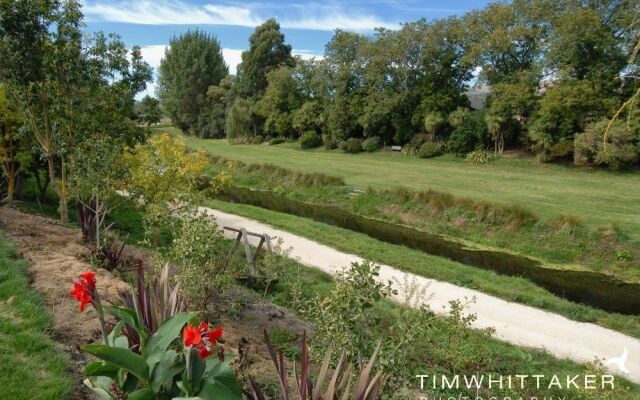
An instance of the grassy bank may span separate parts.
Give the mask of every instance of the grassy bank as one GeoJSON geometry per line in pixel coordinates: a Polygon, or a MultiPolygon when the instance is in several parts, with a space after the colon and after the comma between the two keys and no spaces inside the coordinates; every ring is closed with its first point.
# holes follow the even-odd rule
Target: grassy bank
{"type": "Polygon", "coordinates": [[[72,392],[73,382],[69,373],[69,361],[64,357],[62,352],[55,349],[53,341],[47,336],[50,322],[48,314],[41,303],[41,298],[30,288],[27,275],[27,262],[19,259],[14,249],[7,242],[2,233],[0,233],[0,398],[5,399],[25,400],[40,399],[65,399],[72,392]]]}
{"type": "MultiPolygon", "coordinates": [[[[594,371],[591,365],[581,365],[571,361],[557,359],[545,352],[514,346],[490,337],[487,333],[467,328],[456,321],[440,317],[432,319],[427,330],[411,348],[406,357],[399,361],[404,379],[413,383],[415,374],[491,374],[495,375],[540,374],[576,375],[594,371]]],[[[299,302],[315,303],[317,298],[325,298],[335,286],[333,279],[326,274],[288,259],[286,263],[287,270],[291,271],[288,278],[279,282],[273,291],[267,295],[267,300],[286,308],[291,312],[308,321],[306,314],[296,307],[299,302]],[[297,290],[301,297],[292,295],[297,290]]],[[[373,329],[372,337],[388,337],[403,315],[403,306],[383,299],[368,312],[374,324],[366,329],[373,329]]],[[[529,397],[547,395],[557,397],[562,395],[572,399],[588,400],[595,394],[542,388],[538,390],[528,384],[524,389],[517,388],[491,391],[493,396],[504,395],[529,397]]],[[[272,337],[278,348],[293,358],[300,356],[297,349],[301,333],[289,329],[281,328],[272,332],[272,337]]],[[[141,233],[140,226],[134,222],[140,218],[134,208],[122,207],[113,217],[115,223],[134,237],[141,233]]],[[[635,399],[640,394],[640,387],[617,378],[615,392],[609,393],[619,400],[635,399]]],[[[424,395],[456,396],[461,392],[468,396],[474,395],[472,391],[443,389],[445,390],[427,390],[424,395]]],[[[244,254],[237,254],[236,262],[244,263],[244,254]]],[[[392,398],[416,398],[397,395],[392,398]]],[[[265,295],[259,289],[257,295],[265,295]]],[[[419,388],[416,381],[414,388],[419,388]]]]}
{"type": "MultiPolygon", "coordinates": [[[[593,371],[592,366],[581,365],[567,360],[559,360],[544,352],[510,345],[495,339],[482,332],[466,328],[458,323],[447,319],[438,317],[433,319],[425,333],[402,361],[403,376],[410,380],[415,374],[512,374],[557,374],[561,376],[581,374],[593,371]]],[[[324,297],[333,289],[334,283],[330,277],[314,269],[305,267],[292,260],[287,260],[287,268],[292,271],[290,280],[278,283],[275,291],[268,296],[268,300],[287,308],[297,314],[291,294],[294,284],[301,285],[303,295],[307,301],[313,301],[317,296],[324,297]]],[[[402,306],[386,301],[378,302],[370,312],[370,318],[376,323],[372,326],[374,337],[387,337],[400,318],[402,306]]],[[[594,393],[580,393],[573,390],[567,391],[542,389],[538,390],[529,385],[523,389],[504,390],[492,392],[493,395],[508,395],[517,397],[564,395],[568,398],[584,400],[593,398],[594,393]]],[[[111,216],[119,228],[130,234],[130,239],[142,236],[141,226],[137,222],[140,218],[135,209],[124,206],[111,216]]],[[[640,394],[640,387],[617,378],[616,390],[612,395],[618,400],[636,399],[640,394]]],[[[278,347],[289,351],[294,355],[300,332],[278,332],[278,347]]],[[[452,390],[427,391],[429,396],[440,395],[457,395],[460,391],[452,390]]],[[[310,232],[318,241],[317,232],[310,232]]],[[[242,253],[237,260],[242,263],[242,253]]],[[[432,257],[434,262],[438,261],[437,257],[432,257]]],[[[332,232],[324,232],[329,237],[332,232]]],[[[344,231],[353,235],[358,235],[352,232],[344,231]]],[[[381,248],[382,252],[389,249],[381,248]]]]}
{"type": "MultiPolygon", "coordinates": [[[[363,188],[388,189],[395,187],[403,187],[414,190],[434,189],[451,193],[455,195],[501,203],[522,205],[544,218],[549,218],[559,214],[569,214],[578,216],[593,229],[614,223],[633,238],[640,239],[640,176],[636,173],[616,173],[600,170],[579,169],[560,165],[540,164],[528,159],[501,159],[487,165],[472,165],[459,158],[447,156],[426,160],[386,151],[353,155],[323,150],[303,151],[294,143],[275,146],[251,145],[229,145],[226,140],[205,140],[192,137],[183,137],[190,147],[204,149],[213,155],[240,160],[247,163],[269,163],[294,170],[308,173],[319,172],[343,178],[347,185],[363,188]]],[[[173,127],[161,130],[179,134],[173,127]]]]}
{"type": "Polygon", "coordinates": [[[610,313],[566,300],[555,295],[525,279],[505,276],[413,250],[403,246],[393,245],[373,239],[366,235],[311,220],[247,205],[235,204],[217,200],[208,200],[205,205],[228,212],[251,218],[308,238],[346,252],[352,253],[376,262],[387,264],[412,273],[479,290],[506,300],[528,305],[553,312],[577,321],[594,323],[640,338],[640,316],[629,316],[610,313]]]}

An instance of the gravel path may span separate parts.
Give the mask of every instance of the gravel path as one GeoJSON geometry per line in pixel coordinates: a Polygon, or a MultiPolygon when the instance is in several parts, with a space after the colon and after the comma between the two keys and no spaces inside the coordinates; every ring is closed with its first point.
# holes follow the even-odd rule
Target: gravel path
{"type": "MultiPolygon", "coordinates": [[[[447,283],[404,272],[387,265],[381,265],[380,278],[385,281],[394,278],[401,282],[406,278],[416,281],[419,285],[428,285],[428,291],[431,296],[428,301],[432,310],[443,313],[451,300],[476,298],[475,302],[468,305],[467,311],[477,314],[477,319],[473,325],[478,328],[494,328],[496,332],[494,336],[515,345],[543,349],[559,358],[566,358],[583,363],[592,361],[596,358],[607,360],[613,357],[620,357],[626,348],[629,352],[625,367],[632,373],[624,374],[614,365],[609,366],[611,372],[640,384],[640,340],[594,324],[577,322],[555,314],[531,307],[502,300],[475,290],[460,287],[447,283]]],[[[302,264],[316,268],[331,274],[342,267],[354,262],[363,261],[360,257],[339,251],[316,242],[250,219],[209,208],[201,207],[202,210],[216,217],[219,225],[245,229],[283,239],[283,248],[292,248],[291,257],[298,259],[302,264]]],[[[396,300],[403,301],[402,287],[397,287],[399,292],[396,300]]],[[[236,235],[232,232],[228,232],[229,237],[236,235]]]]}

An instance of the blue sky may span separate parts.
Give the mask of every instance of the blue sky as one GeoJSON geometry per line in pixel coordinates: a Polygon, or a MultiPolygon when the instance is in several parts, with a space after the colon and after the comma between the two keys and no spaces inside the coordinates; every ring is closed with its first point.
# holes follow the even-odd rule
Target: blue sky
{"type": "MultiPolygon", "coordinates": [[[[288,43],[292,45],[295,54],[305,57],[318,57],[323,54],[325,44],[332,38],[333,30],[337,28],[366,33],[377,27],[395,28],[402,22],[414,21],[421,18],[433,19],[462,14],[469,10],[486,6],[488,0],[453,0],[445,1],[389,0],[311,1],[287,0],[280,1],[192,0],[83,0],[83,7],[88,32],[101,31],[118,33],[128,45],[136,44],[142,47],[144,57],[154,68],[158,66],[170,37],[190,29],[198,28],[216,35],[221,43],[225,59],[232,74],[240,60],[240,54],[248,45],[248,39],[255,26],[271,17],[278,18],[288,43]]],[[[148,91],[152,94],[154,89],[152,84],[148,91]]]]}

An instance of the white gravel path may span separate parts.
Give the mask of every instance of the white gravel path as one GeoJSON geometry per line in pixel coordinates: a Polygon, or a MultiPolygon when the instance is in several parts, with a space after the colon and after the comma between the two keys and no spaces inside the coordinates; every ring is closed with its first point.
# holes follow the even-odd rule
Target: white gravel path
{"type": "MultiPolygon", "coordinates": [[[[496,330],[495,337],[512,344],[540,349],[544,349],[558,358],[566,358],[583,363],[592,361],[596,358],[607,360],[613,357],[619,357],[627,348],[629,353],[625,367],[632,373],[624,374],[614,365],[610,365],[610,371],[640,384],[640,340],[594,324],[577,322],[555,314],[520,304],[508,302],[487,294],[474,290],[404,272],[387,265],[381,265],[380,278],[385,281],[394,278],[401,282],[407,277],[421,285],[428,285],[428,291],[431,296],[428,301],[430,308],[436,312],[443,312],[443,307],[448,307],[450,300],[460,300],[476,298],[475,302],[468,305],[467,311],[478,315],[473,327],[482,328],[492,327],[496,330]]],[[[202,210],[216,217],[219,225],[240,228],[282,239],[284,248],[291,248],[291,257],[299,260],[302,264],[319,269],[331,274],[352,262],[359,262],[363,259],[351,254],[345,253],[313,241],[247,218],[209,208],[201,207],[202,210]]],[[[399,292],[397,300],[402,301],[403,297],[399,292]]],[[[228,232],[229,237],[236,235],[232,232],[228,232]]],[[[549,374],[553,371],[540,371],[549,374]]]]}

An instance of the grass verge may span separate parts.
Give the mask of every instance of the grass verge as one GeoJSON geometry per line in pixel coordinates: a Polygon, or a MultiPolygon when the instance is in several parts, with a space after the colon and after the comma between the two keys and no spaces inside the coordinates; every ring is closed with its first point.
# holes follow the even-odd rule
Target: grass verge
{"type": "Polygon", "coordinates": [[[50,322],[48,314],[42,304],[41,298],[30,288],[27,276],[27,262],[19,259],[13,247],[9,245],[2,233],[0,233],[0,398],[4,399],[21,400],[48,399],[52,400],[65,399],[72,392],[73,382],[69,373],[69,361],[61,352],[56,350],[48,332],[50,322]]]}
{"type": "Polygon", "coordinates": [[[218,200],[207,200],[205,205],[224,211],[254,219],[263,222],[346,252],[352,253],[379,263],[383,263],[423,276],[478,290],[501,298],[505,300],[528,305],[556,313],[577,321],[594,323],[635,337],[640,338],[640,316],[633,316],[610,313],[587,306],[571,302],[555,295],[523,278],[505,276],[431,255],[402,246],[389,244],[369,237],[363,234],[307,219],[247,205],[230,203],[218,200]]]}
{"type": "MultiPolygon", "coordinates": [[[[389,189],[396,187],[404,187],[416,191],[431,189],[448,192],[453,195],[508,204],[524,205],[543,218],[550,218],[559,214],[569,214],[579,216],[591,229],[615,223],[634,239],[640,238],[640,175],[632,172],[613,172],[595,169],[578,168],[554,164],[541,164],[529,159],[501,159],[486,165],[471,165],[461,158],[448,155],[426,160],[415,157],[405,157],[398,153],[387,151],[354,155],[320,149],[309,151],[302,151],[297,143],[286,143],[275,146],[249,145],[231,145],[225,140],[213,140],[182,136],[186,143],[192,148],[201,148],[213,155],[259,164],[268,163],[301,172],[310,173],[319,172],[344,179],[346,184],[362,188],[389,189]]],[[[172,128],[162,128],[157,130],[182,135],[178,129],[172,128]]]]}

